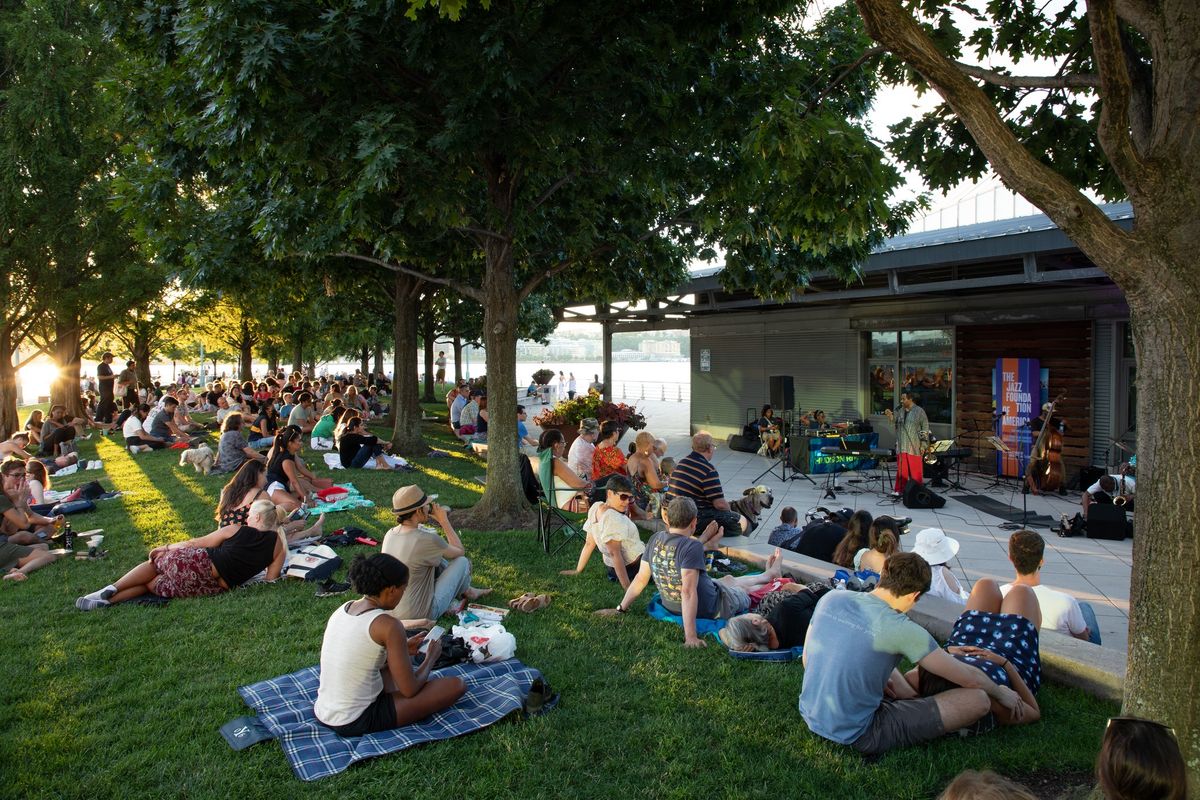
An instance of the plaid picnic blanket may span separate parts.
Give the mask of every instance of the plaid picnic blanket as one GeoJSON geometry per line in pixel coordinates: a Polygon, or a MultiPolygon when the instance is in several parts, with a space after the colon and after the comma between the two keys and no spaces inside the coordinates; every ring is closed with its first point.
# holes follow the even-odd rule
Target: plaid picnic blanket
{"type": "Polygon", "coordinates": [[[532,683],[541,673],[513,658],[499,663],[458,665],[433,672],[436,677],[461,676],[467,684],[467,693],[456,705],[423,721],[394,730],[346,739],[316,722],[313,712],[319,681],[319,665],[293,673],[239,688],[239,693],[281,743],[290,765],[301,780],[312,781],[339,773],[355,762],[403,750],[422,743],[456,737],[488,726],[521,707],[532,683]]]}
{"type": "MultiPolygon", "coordinates": [[[[731,657],[743,660],[773,662],[787,662],[801,657],[804,648],[798,646],[790,649],[766,651],[745,652],[726,650],[731,657]]],[[[682,616],[673,614],[662,606],[660,596],[656,593],[652,598],[648,607],[648,614],[653,618],[683,626],[682,616]]],[[[698,636],[713,636],[724,648],[724,643],[720,640],[719,633],[726,625],[726,620],[696,619],[698,636]]]]}

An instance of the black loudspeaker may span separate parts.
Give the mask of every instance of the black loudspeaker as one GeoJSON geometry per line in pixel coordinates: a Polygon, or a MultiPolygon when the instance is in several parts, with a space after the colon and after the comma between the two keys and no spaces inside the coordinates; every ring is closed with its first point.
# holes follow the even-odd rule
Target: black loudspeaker
{"type": "Polygon", "coordinates": [[[728,437],[727,446],[732,450],[750,453],[756,453],[761,445],[761,441],[756,437],[744,436],[746,435],[733,434],[728,437]]]}
{"type": "Polygon", "coordinates": [[[1124,508],[1113,504],[1093,504],[1088,507],[1086,526],[1086,533],[1088,538],[1110,540],[1124,540],[1129,533],[1129,525],[1124,508]]]}
{"type": "Polygon", "coordinates": [[[943,507],[946,502],[945,498],[932,491],[921,482],[911,480],[906,484],[903,496],[903,503],[905,507],[912,509],[938,509],[943,507]]]}
{"type": "Polygon", "coordinates": [[[769,377],[769,402],[776,411],[792,411],[795,407],[794,382],[792,375],[776,375],[769,377]]]}

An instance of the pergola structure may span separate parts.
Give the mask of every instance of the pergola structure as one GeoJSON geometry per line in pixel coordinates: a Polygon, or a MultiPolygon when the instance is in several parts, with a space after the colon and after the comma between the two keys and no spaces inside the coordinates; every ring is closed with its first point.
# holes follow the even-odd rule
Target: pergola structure
{"type": "MultiPolygon", "coordinates": [[[[606,399],[611,399],[612,335],[617,332],[689,329],[693,318],[733,311],[774,310],[865,301],[1072,286],[1082,288],[1112,287],[1115,301],[1120,296],[1115,287],[1044,214],[898,236],[884,241],[857,271],[857,277],[848,282],[830,272],[817,272],[785,298],[763,299],[746,290],[728,289],[721,283],[721,266],[694,271],[689,281],[673,293],[662,297],[581,307],[569,307],[556,310],[559,321],[600,323],[603,331],[603,363],[606,399]]],[[[1133,212],[1130,203],[1102,205],[1102,211],[1124,228],[1132,228],[1133,212]]]]}

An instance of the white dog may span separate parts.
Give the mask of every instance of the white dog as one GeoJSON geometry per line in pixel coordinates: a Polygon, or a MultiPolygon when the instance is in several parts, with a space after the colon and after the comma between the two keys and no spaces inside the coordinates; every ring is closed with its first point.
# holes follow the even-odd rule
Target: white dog
{"type": "Polygon", "coordinates": [[[206,475],[210,474],[212,468],[214,463],[214,457],[211,448],[206,445],[202,445],[198,447],[181,451],[180,459],[180,467],[191,463],[197,472],[206,475]]]}

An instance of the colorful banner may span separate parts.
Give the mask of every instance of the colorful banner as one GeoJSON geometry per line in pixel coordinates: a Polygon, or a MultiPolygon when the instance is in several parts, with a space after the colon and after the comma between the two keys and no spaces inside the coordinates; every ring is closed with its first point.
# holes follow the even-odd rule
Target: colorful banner
{"type": "Polygon", "coordinates": [[[1031,447],[1031,432],[1028,423],[1041,414],[1042,372],[1038,359],[1010,358],[998,358],[993,376],[994,404],[999,416],[997,421],[999,438],[1011,449],[1011,453],[997,452],[997,474],[1016,477],[1022,476],[1031,447]]]}

